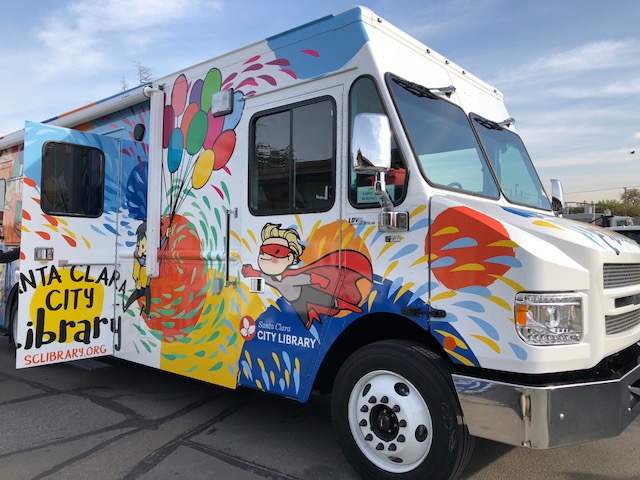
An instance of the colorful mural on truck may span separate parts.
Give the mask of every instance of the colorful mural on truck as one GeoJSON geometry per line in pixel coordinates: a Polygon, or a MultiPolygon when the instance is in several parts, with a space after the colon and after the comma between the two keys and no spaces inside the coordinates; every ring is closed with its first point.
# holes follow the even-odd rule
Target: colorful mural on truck
{"type": "MultiPolygon", "coordinates": [[[[300,389],[301,359],[308,363],[317,350],[320,334],[317,327],[323,314],[338,315],[343,311],[321,301],[306,312],[314,318],[304,320],[294,311],[300,325],[291,326],[284,322],[271,325],[264,311],[270,308],[278,312],[291,307],[285,299],[269,304],[250,292],[240,280],[241,270],[236,271],[234,288],[220,288],[224,275],[224,220],[227,210],[242,200],[228,187],[247,170],[241,165],[232,166],[230,160],[235,150],[237,137],[236,129],[243,113],[245,100],[260,92],[333,71],[347,63],[366,41],[363,31],[344,22],[341,37],[350,46],[336,57],[335,37],[323,33],[310,42],[306,30],[295,30],[267,41],[272,53],[247,58],[237,70],[224,72],[214,66],[201,78],[189,78],[186,71],[176,76],[166,95],[163,135],[165,158],[163,231],[160,249],[160,278],[148,280],[141,272],[146,240],[143,233],[138,232],[138,243],[132,278],[136,285],[123,300],[128,315],[141,318],[143,322],[134,320],[138,335],[134,342],[136,353],[158,355],[160,368],[235,388],[243,377],[254,387],[269,389],[277,372],[294,397],[300,389]],[[212,112],[212,97],[217,91],[234,90],[233,113],[215,118],[212,112]],[[270,352],[264,360],[259,344],[262,338],[282,339],[285,350],[270,352]],[[305,45],[295,48],[301,38],[307,38],[305,45]],[[266,368],[270,361],[278,364],[274,370],[266,368]],[[298,352],[301,345],[305,356],[298,352]]],[[[329,226],[315,232],[316,238],[328,229],[336,252],[329,252],[322,265],[311,267],[323,271],[335,269],[337,246],[333,238],[336,227],[329,226]]],[[[231,230],[231,236],[247,245],[257,234],[251,230],[246,232],[231,230]]],[[[306,239],[305,253],[297,260],[310,263],[309,254],[323,248],[306,239]]],[[[309,287],[307,294],[322,296],[322,290],[309,287]]],[[[296,270],[298,280],[306,275],[296,270]]]]}
{"type": "MultiPolygon", "coordinates": [[[[211,294],[224,277],[224,219],[226,210],[242,199],[232,197],[229,185],[246,170],[239,165],[234,171],[229,162],[235,148],[237,135],[235,130],[242,116],[245,99],[267,89],[285,85],[306,77],[335,70],[351,57],[340,58],[328,54],[330,46],[318,39],[318,43],[296,51],[287,50],[273,56],[255,56],[244,61],[241,70],[223,73],[217,68],[211,68],[203,78],[188,79],[185,73],[177,75],[167,96],[164,118],[163,144],[166,154],[166,199],[163,223],[168,232],[160,252],[162,281],[151,280],[149,291],[152,305],[140,330],[140,344],[149,350],[159,343],[160,367],[172,371],[231,387],[238,385],[241,370],[253,380],[253,368],[257,368],[255,387],[268,389],[271,382],[264,382],[261,367],[264,363],[258,350],[244,348],[247,341],[257,336],[253,346],[258,345],[268,321],[258,316],[267,307],[236,278],[235,288],[225,288],[215,294],[211,294]],[[234,88],[233,114],[214,118],[211,111],[211,98],[215,92],[234,88]],[[199,252],[204,258],[175,258],[183,252],[199,252]]],[[[278,361],[282,382],[299,391],[300,359],[297,342],[301,342],[310,356],[319,338],[317,327],[310,325],[308,329],[315,337],[294,335],[292,327],[279,324],[279,334],[289,346],[289,352],[271,353],[266,363],[278,361]]],[[[255,238],[255,234],[232,230],[231,234],[240,241],[255,238]]],[[[360,39],[352,44],[357,48],[363,43],[360,39]]]]}
{"type": "Polygon", "coordinates": [[[347,65],[368,41],[362,25],[348,15],[326,19],[267,40],[259,53],[229,67],[213,66],[193,77],[190,69],[179,73],[166,84],[162,141],[163,165],[160,245],[147,243],[148,144],[133,137],[135,125],[149,125],[148,102],[84,124],[79,132],[29,124],[28,137],[92,145],[103,149],[112,160],[105,165],[104,213],[94,220],[41,213],[41,139],[27,145],[21,230],[23,240],[20,297],[23,321],[20,332],[21,366],[109,354],[231,388],[246,386],[305,401],[320,364],[338,336],[354,323],[380,313],[391,321],[401,316],[430,331],[454,363],[483,367],[490,358],[524,363],[528,356],[518,341],[511,307],[515,293],[526,289],[527,232],[545,230],[557,235],[581,236],[595,248],[608,249],[613,240],[597,236],[561,220],[506,209],[494,204],[463,205],[451,198],[432,202],[428,210],[425,197],[409,202],[410,230],[396,236],[378,231],[376,223],[314,214],[240,218],[226,233],[229,210],[248,204],[242,179],[246,176],[247,133],[246,105],[253,96],[333,72],[347,65]],[[34,249],[48,245],[77,259],[78,264],[33,260],[34,249]],[[212,102],[215,93],[233,89],[233,112],[216,117],[212,102]],[[160,273],[156,279],[147,276],[146,255],[151,248],[159,248],[160,273]],[[121,143],[85,132],[120,131],[121,143]],[[225,258],[230,242],[241,246],[232,259],[225,258]],[[442,317],[426,315],[432,307],[447,310],[442,317]],[[95,259],[109,247],[110,260],[95,259]]]}

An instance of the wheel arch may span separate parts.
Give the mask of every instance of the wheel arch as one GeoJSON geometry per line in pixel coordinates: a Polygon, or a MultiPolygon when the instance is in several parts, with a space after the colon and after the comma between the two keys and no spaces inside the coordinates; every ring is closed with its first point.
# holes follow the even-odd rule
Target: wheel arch
{"type": "Polygon", "coordinates": [[[341,366],[351,354],[365,346],[378,341],[396,339],[410,340],[423,345],[448,360],[441,347],[432,335],[420,325],[406,317],[395,313],[385,312],[380,312],[362,316],[346,328],[334,342],[323,359],[314,382],[314,389],[324,394],[330,392],[333,386],[333,382],[341,366]]]}

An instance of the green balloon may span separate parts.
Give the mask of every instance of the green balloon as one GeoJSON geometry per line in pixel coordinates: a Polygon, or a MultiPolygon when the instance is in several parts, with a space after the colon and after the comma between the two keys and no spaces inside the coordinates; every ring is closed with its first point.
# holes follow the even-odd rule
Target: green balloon
{"type": "Polygon", "coordinates": [[[220,91],[222,79],[220,71],[216,68],[212,68],[206,75],[202,89],[201,100],[201,110],[207,112],[211,109],[212,101],[212,95],[220,91]]]}
{"type": "Polygon", "coordinates": [[[193,155],[199,151],[202,147],[207,133],[208,121],[207,115],[203,110],[198,110],[193,117],[189,126],[186,141],[186,149],[189,154],[193,155]]]}

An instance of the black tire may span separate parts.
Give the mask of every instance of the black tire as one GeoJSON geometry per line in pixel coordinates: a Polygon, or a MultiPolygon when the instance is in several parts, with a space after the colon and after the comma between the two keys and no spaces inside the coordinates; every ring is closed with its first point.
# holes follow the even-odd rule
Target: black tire
{"type": "Polygon", "coordinates": [[[451,379],[451,371],[447,363],[436,354],[413,342],[397,340],[389,340],[368,345],[351,355],[341,368],[336,378],[332,394],[332,421],[343,453],[356,472],[364,478],[372,480],[392,479],[397,480],[454,479],[462,472],[470,456],[473,446],[473,438],[468,433],[451,379]]]}

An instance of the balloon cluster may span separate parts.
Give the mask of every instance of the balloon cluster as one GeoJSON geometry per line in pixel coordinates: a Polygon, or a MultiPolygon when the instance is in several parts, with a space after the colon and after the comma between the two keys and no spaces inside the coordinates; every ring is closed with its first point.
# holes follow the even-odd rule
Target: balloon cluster
{"type": "Polygon", "coordinates": [[[172,175],[179,170],[187,175],[192,174],[192,185],[194,189],[200,189],[207,183],[213,171],[223,169],[228,162],[235,147],[236,139],[235,129],[244,110],[244,96],[239,90],[233,93],[233,111],[227,115],[214,117],[211,110],[213,94],[221,91],[222,79],[220,71],[216,68],[211,68],[204,79],[199,79],[191,84],[183,73],[177,77],[172,88],[170,103],[165,106],[163,132],[163,148],[168,149],[167,156],[168,168],[172,175]],[[185,151],[188,156],[187,167],[181,167],[185,151]],[[195,162],[191,161],[195,157],[195,162]]]}

